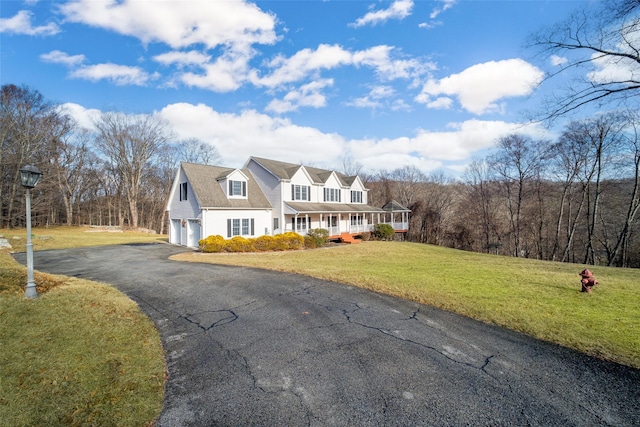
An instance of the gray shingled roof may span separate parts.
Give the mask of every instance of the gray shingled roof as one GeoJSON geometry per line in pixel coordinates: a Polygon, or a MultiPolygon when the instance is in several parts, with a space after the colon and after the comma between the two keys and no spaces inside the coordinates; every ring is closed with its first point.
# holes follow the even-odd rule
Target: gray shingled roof
{"type": "Polygon", "coordinates": [[[236,169],[231,168],[189,163],[184,162],[180,165],[184,171],[201,208],[225,208],[248,209],[271,209],[272,207],[270,203],[256,182],[248,169],[241,169],[242,173],[247,176],[247,199],[232,198],[228,198],[217,180],[225,178],[236,169]]]}
{"type": "Polygon", "coordinates": [[[411,212],[411,210],[398,203],[398,202],[392,199],[387,203],[384,205],[382,209],[387,212],[411,212]]]}
{"type": "Polygon", "coordinates": [[[359,204],[320,203],[296,202],[285,202],[286,205],[298,213],[357,213],[355,212],[364,213],[381,213],[386,212],[381,209],[369,205],[359,204]]]}
{"type": "MultiPolygon", "coordinates": [[[[290,180],[303,165],[290,163],[267,159],[255,157],[252,156],[251,158],[281,180],[290,180]]],[[[334,171],[308,166],[304,166],[304,168],[310,176],[313,182],[319,184],[324,184],[334,171]]],[[[349,187],[352,185],[356,178],[356,176],[347,176],[339,172],[335,172],[342,185],[349,187]]]]}

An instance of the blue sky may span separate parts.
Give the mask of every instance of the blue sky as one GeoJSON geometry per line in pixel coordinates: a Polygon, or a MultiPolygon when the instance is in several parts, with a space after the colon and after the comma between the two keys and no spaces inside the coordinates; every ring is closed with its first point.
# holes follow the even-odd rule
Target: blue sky
{"type": "Polygon", "coordinates": [[[523,49],[527,34],[564,19],[585,1],[482,1],[468,0],[324,1],[308,0],[290,1],[146,0],[2,1],[0,12],[0,83],[24,84],[63,106],[86,128],[100,111],[158,114],[171,123],[176,139],[197,138],[217,146],[225,166],[240,167],[250,155],[338,169],[346,157],[361,164],[366,171],[390,170],[410,164],[427,173],[438,170],[457,177],[473,157],[482,157],[500,136],[518,131],[538,138],[554,136],[537,124],[525,124],[523,111],[536,109],[555,82],[534,87],[560,58],[534,58],[534,52],[523,49]]]}

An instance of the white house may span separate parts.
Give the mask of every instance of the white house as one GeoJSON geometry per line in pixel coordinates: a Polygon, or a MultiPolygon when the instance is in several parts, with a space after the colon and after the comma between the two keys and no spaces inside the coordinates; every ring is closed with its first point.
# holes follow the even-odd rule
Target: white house
{"type": "MultiPolygon", "coordinates": [[[[372,230],[375,223],[387,222],[388,209],[377,208],[368,204],[368,191],[358,176],[348,176],[335,171],[255,157],[250,157],[242,169],[236,169],[187,163],[182,163],[172,187],[167,205],[170,222],[169,242],[196,248],[199,240],[211,235],[220,235],[226,238],[237,236],[250,237],[280,234],[291,230],[304,235],[311,229],[321,228],[328,229],[330,237],[335,238],[344,233],[355,235],[372,230]]],[[[392,214],[389,218],[397,231],[406,231],[408,224],[408,211],[405,207],[399,223],[392,214]]]]}

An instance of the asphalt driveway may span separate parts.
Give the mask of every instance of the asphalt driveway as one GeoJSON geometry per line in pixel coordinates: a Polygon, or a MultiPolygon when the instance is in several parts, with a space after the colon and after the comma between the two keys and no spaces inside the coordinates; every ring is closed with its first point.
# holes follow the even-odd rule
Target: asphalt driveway
{"type": "MultiPolygon", "coordinates": [[[[348,286],[302,276],[246,268],[172,262],[166,258],[185,249],[163,244],[146,244],[35,252],[34,261],[36,270],[86,278],[112,284],[133,299],[156,324],[165,348],[169,376],[164,407],[158,425],[167,426],[516,426],[625,426],[640,425],[640,371],[591,358],[523,335],[428,307],[348,286]]],[[[24,263],[24,253],[15,257],[24,263]]]]}

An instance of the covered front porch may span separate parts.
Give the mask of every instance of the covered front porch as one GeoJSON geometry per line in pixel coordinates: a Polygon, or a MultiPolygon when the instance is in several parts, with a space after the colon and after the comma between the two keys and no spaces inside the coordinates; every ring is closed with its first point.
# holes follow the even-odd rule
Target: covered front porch
{"type": "Polygon", "coordinates": [[[305,236],[309,230],[318,228],[327,229],[330,239],[338,238],[344,233],[355,235],[373,231],[375,224],[387,223],[400,233],[408,230],[408,213],[398,222],[399,218],[382,209],[367,205],[350,204],[308,203],[292,203],[285,203],[284,232],[292,231],[305,236]]]}

